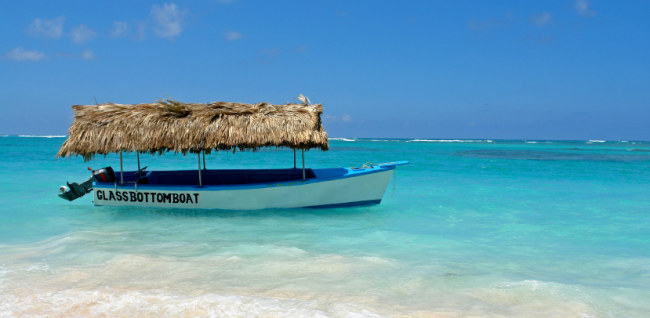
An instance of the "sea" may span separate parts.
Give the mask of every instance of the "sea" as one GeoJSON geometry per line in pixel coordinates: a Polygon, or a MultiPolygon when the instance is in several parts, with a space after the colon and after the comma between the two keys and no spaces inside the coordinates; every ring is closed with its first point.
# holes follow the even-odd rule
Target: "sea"
{"type": "MultiPolygon", "coordinates": [[[[408,165],[398,167],[380,205],[325,209],[283,209],[256,211],[205,211],[127,207],[93,207],[91,194],[70,203],[57,197],[59,186],[88,179],[91,169],[111,166],[119,171],[119,155],[99,156],[85,163],[82,157],[58,158],[54,157],[66,136],[1,136],[0,145],[0,317],[412,317],[650,317],[650,142],[586,140],[566,141],[538,140],[388,139],[331,138],[329,151],[311,150],[304,153],[307,167],[358,167],[368,162],[411,161],[408,165]]],[[[293,152],[269,147],[258,151],[213,153],[206,156],[207,168],[292,168],[293,152]]],[[[168,153],[140,155],[141,164],[151,170],[197,168],[197,156],[168,153]]],[[[125,170],[136,169],[136,154],[124,153],[125,170]]]]}

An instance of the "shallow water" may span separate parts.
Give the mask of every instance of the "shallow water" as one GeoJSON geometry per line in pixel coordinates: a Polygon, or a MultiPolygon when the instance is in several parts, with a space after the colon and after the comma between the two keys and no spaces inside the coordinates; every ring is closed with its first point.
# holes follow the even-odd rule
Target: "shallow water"
{"type": "MultiPolygon", "coordinates": [[[[0,316],[44,315],[49,316],[150,316],[373,317],[646,317],[650,315],[650,198],[650,142],[455,140],[332,140],[330,152],[308,151],[305,158],[309,167],[359,166],[365,162],[411,160],[411,165],[399,167],[394,190],[392,182],[380,206],[315,210],[307,209],[236,212],[204,212],[134,208],[93,207],[90,195],[70,203],[56,197],[58,186],[68,181],[84,181],[89,175],[86,167],[120,166],[118,156],[99,157],[85,164],[81,158],[56,159],[54,155],[65,138],[0,137],[2,203],[0,207],[0,316]]],[[[208,168],[292,167],[292,152],[272,149],[258,152],[219,153],[208,156],[208,168]]],[[[170,154],[140,156],[149,169],[195,168],[196,157],[170,154]]],[[[135,154],[125,155],[125,169],[135,169],[135,154]]]]}

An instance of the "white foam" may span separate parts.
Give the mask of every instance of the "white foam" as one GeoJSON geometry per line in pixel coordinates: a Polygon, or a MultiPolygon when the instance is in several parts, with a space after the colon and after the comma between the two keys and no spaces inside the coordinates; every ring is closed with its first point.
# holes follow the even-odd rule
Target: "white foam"
{"type": "Polygon", "coordinates": [[[603,143],[607,141],[601,140],[588,140],[588,143],[603,143]]]}
{"type": "Polygon", "coordinates": [[[545,283],[535,280],[522,280],[524,281],[504,282],[496,285],[497,288],[505,288],[522,287],[535,291],[539,288],[545,283]]]}
{"type": "Polygon", "coordinates": [[[49,272],[50,270],[49,266],[45,264],[35,264],[33,265],[32,265],[27,268],[26,269],[27,272],[49,272]]]}
{"type": "MultiPolygon", "coordinates": [[[[0,284],[0,317],[31,316],[66,316],[83,317],[106,316],[125,316],[288,317],[378,317],[382,315],[405,317],[455,317],[478,316],[521,317],[600,317],[589,292],[581,292],[576,286],[533,280],[496,282],[476,285],[463,275],[446,276],[448,269],[441,268],[433,272],[422,272],[416,275],[417,269],[404,271],[404,264],[377,256],[352,257],[333,254],[315,255],[301,249],[280,246],[273,249],[290,251],[271,260],[246,257],[216,256],[194,258],[154,257],[143,255],[121,255],[102,265],[81,266],[66,264],[51,265],[56,268],[49,273],[24,271],[25,264],[13,264],[14,272],[5,284],[0,284]]],[[[613,306],[610,302],[602,306],[613,306]]]]}
{"type": "Polygon", "coordinates": [[[227,317],[380,317],[382,316],[358,305],[350,303],[325,303],[320,301],[238,295],[227,295],[211,293],[195,295],[175,294],[159,290],[145,291],[134,291],[111,288],[103,288],[99,290],[79,290],[72,289],[56,291],[23,291],[19,294],[4,294],[0,296],[0,316],[32,316],[57,314],[57,316],[162,316],[176,317],[185,316],[227,317]]]}
{"type": "Polygon", "coordinates": [[[18,137],[29,138],[64,138],[68,136],[64,135],[18,135],[18,137]]]}
{"type": "Polygon", "coordinates": [[[2,285],[3,279],[7,274],[11,273],[11,271],[1,266],[0,267],[0,286],[2,285]]]}
{"type": "MultiPolygon", "coordinates": [[[[445,264],[435,260],[428,264],[415,264],[373,253],[357,255],[318,253],[301,245],[291,246],[290,241],[268,242],[261,241],[243,242],[236,240],[217,245],[165,241],[154,244],[125,245],[115,238],[131,234],[117,231],[108,233],[83,231],[17,247],[0,246],[0,316],[155,316],[278,317],[377,317],[383,314],[391,316],[463,317],[470,316],[527,317],[578,317],[582,314],[600,316],[598,306],[599,294],[588,287],[566,284],[536,280],[512,281],[500,278],[474,279],[470,271],[457,270],[454,263],[445,264]],[[197,253],[187,251],[192,245],[210,250],[197,253]]],[[[635,306],[619,305],[603,299],[603,308],[620,308],[623,316],[633,316],[635,306]]],[[[362,239],[388,240],[392,236],[380,231],[362,239]]],[[[626,264],[614,269],[640,268],[626,264]]],[[[636,298],[619,297],[630,302],[636,298]]],[[[650,307],[642,305],[641,311],[650,307]]]]}
{"type": "Polygon", "coordinates": [[[409,140],[406,142],[466,142],[468,141],[453,139],[455,140],[451,140],[433,139],[412,139],[414,140],[409,140]]]}
{"type": "Polygon", "coordinates": [[[535,144],[539,142],[535,141],[526,141],[526,143],[531,144],[535,144]]]}
{"type": "Polygon", "coordinates": [[[355,139],[343,138],[329,138],[329,140],[333,140],[342,141],[352,142],[356,141],[355,139]]]}
{"type": "Polygon", "coordinates": [[[482,142],[486,142],[490,143],[494,141],[492,140],[477,140],[463,139],[465,140],[457,139],[411,139],[413,140],[408,140],[405,142],[430,142],[437,143],[435,142],[442,143],[469,143],[482,142]]]}

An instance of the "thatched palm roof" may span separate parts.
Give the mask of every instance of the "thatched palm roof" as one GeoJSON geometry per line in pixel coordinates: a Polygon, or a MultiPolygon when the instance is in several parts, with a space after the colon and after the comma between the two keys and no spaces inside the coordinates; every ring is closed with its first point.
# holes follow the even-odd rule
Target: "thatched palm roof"
{"type": "Polygon", "coordinates": [[[127,105],[110,103],[98,105],[74,105],[75,118],[69,130],[69,136],[58,152],[57,156],[81,155],[87,160],[98,154],[105,154],[123,151],[132,151],[158,153],[168,151],[197,153],[201,151],[226,150],[237,148],[241,150],[275,146],[302,149],[318,148],[328,150],[328,139],[321,122],[322,105],[318,104],[310,105],[307,99],[303,98],[305,102],[300,104],[273,105],[266,103],[251,104],[222,102],[216,102],[207,104],[185,103],[169,100],[152,103],[127,105]]]}

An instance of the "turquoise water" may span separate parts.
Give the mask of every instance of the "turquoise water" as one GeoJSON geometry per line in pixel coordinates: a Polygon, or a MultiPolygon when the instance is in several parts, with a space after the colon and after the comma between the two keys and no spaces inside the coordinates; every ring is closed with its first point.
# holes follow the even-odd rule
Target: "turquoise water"
{"type": "MultiPolygon", "coordinates": [[[[359,166],[365,162],[409,160],[412,164],[398,168],[394,191],[391,183],[380,206],[315,210],[308,209],[243,212],[203,212],[133,208],[93,207],[90,195],[70,203],[56,197],[59,186],[67,181],[84,181],[89,175],[86,167],[120,166],[118,156],[99,157],[85,164],[81,158],[56,159],[54,155],[65,138],[0,137],[0,162],[2,199],[0,207],[0,316],[44,315],[49,316],[92,316],[105,314],[123,316],[231,316],[381,317],[650,317],[650,142],[534,141],[331,140],[330,152],[308,151],[305,158],[309,167],[359,166]]],[[[292,167],[292,152],[272,149],[258,152],[219,153],[208,156],[208,168],[292,167]]],[[[151,169],[196,168],[196,157],[167,154],[163,156],[143,155],[140,160],[151,169]]],[[[136,168],[135,154],[125,155],[125,169],[136,168]]]]}

